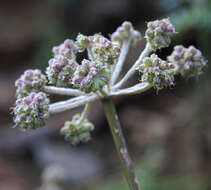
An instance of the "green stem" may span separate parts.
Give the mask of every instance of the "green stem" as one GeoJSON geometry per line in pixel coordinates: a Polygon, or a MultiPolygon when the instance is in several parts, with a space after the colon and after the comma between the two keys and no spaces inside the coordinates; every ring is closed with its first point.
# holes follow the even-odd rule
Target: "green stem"
{"type": "Polygon", "coordinates": [[[115,145],[117,151],[120,159],[124,174],[127,181],[130,187],[130,190],[141,190],[137,177],[136,178],[135,173],[133,165],[130,157],[128,152],[124,136],[123,135],[121,127],[116,111],[115,107],[111,99],[103,99],[102,101],[104,108],[105,113],[108,121],[113,138],[115,145]]]}
{"type": "Polygon", "coordinates": [[[78,121],[78,126],[81,126],[83,123],[85,119],[87,119],[89,111],[91,107],[91,104],[93,103],[90,102],[86,104],[84,109],[82,113],[81,114],[80,119],[78,121]]]}

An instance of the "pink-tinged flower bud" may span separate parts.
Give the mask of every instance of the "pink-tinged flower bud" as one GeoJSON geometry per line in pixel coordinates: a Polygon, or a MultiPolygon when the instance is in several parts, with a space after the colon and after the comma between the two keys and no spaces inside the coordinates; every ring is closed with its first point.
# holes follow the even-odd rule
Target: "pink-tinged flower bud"
{"type": "Polygon", "coordinates": [[[174,64],[170,63],[160,59],[157,55],[153,54],[149,57],[146,57],[138,68],[139,72],[143,73],[142,74],[141,81],[144,82],[149,82],[152,86],[158,90],[162,89],[162,88],[174,85],[174,73],[175,75],[174,68],[175,68],[174,64]]]}
{"type": "Polygon", "coordinates": [[[49,116],[48,107],[49,109],[49,99],[48,99],[46,94],[42,92],[35,93],[33,92],[28,95],[28,96],[21,98],[17,99],[15,104],[16,104],[15,108],[13,110],[15,116],[14,119],[15,124],[25,130],[28,129],[35,129],[39,127],[44,127],[49,116]]]}
{"type": "Polygon", "coordinates": [[[26,70],[20,77],[20,78],[16,80],[15,84],[17,97],[20,98],[28,95],[29,93],[34,92],[39,92],[44,85],[46,85],[47,81],[46,77],[41,71],[37,69],[33,70],[29,69],[31,70],[26,70]]]}
{"type": "Polygon", "coordinates": [[[81,142],[88,142],[90,139],[91,141],[91,134],[90,134],[94,129],[94,125],[86,119],[80,125],[78,122],[80,118],[80,115],[78,114],[73,117],[72,121],[66,121],[63,128],[61,128],[61,134],[65,136],[65,140],[69,141],[72,145],[76,145],[81,142]]]}
{"type": "Polygon", "coordinates": [[[110,73],[107,68],[103,63],[95,61],[91,61],[84,59],[81,64],[81,65],[78,66],[74,74],[73,81],[73,85],[78,88],[87,93],[91,92],[95,92],[100,89],[109,82],[110,73]]]}
{"type": "Polygon", "coordinates": [[[166,19],[152,21],[147,23],[147,29],[145,33],[145,37],[147,40],[147,42],[151,44],[151,46],[154,51],[158,49],[165,48],[163,47],[168,47],[171,41],[171,37],[175,32],[176,34],[174,26],[172,25],[168,18],[164,18],[166,19]]]}
{"type": "Polygon", "coordinates": [[[200,51],[193,46],[189,46],[188,49],[181,45],[177,45],[179,46],[175,46],[173,51],[171,55],[166,59],[171,62],[177,64],[178,70],[177,68],[177,72],[181,74],[184,77],[191,78],[189,77],[199,76],[202,72],[203,67],[207,64],[207,62],[200,51]]]}
{"type": "Polygon", "coordinates": [[[118,27],[116,31],[111,35],[111,40],[114,42],[118,42],[121,46],[123,42],[124,41],[128,41],[133,45],[134,45],[139,41],[141,40],[141,33],[133,28],[132,24],[130,22],[126,21],[119,27],[118,27]]]}
{"type": "Polygon", "coordinates": [[[72,40],[68,39],[66,39],[63,43],[58,46],[53,47],[52,51],[54,54],[54,56],[61,55],[67,58],[71,59],[75,59],[76,57],[76,53],[78,52],[78,48],[72,40]]]}
{"type": "Polygon", "coordinates": [[[53,58],[49,60],[49,65],[46,70],[46,73],[50,84],[61,87],[71,87],[72,85],[72,78],[75,71],[78,65],[74,59],[68,59],[67,57],[60,55],[58,55],[53,58]]]}

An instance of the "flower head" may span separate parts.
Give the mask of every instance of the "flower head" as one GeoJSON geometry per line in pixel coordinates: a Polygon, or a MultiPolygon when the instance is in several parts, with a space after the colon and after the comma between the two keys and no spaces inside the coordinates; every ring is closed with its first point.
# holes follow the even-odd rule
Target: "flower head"
{"type": "Polygon", "coordinates": [[[45,85],[46,85],[47,81],[46,77],[41,71],[37,69],[33,70],[29,69],[31,70],[26,70],[20,77],[20,78],[16,80],[15,84],[17,97],[20,98],[28,95],[29,93],[34,92],[39,92],[41,88],[45,85]]]}
{"type": "Polygon", "coordinates": [[[145,38],[146,38],[148,43],[150,43],[153,50],[162,49],[160,48],[168,47],[171,41],[170,37],[175,33],[175,29],[173,25],[171,23],[168,18],[164,18],[166,19],[152,21],[147,23],[147,29],[145,34],[145,38]]]}
{"type": "Polygon", "coordinates": [[[49,116],[48,107],[49,109],[49,99],[48,99],[46,94],[42,92],[37,92],[39,93],[32,92],[27,96],[16,100],[16,106],[13,110],[15,115],[14,122],[24,130],[29,129],[36,129],[36,128],[45,126],[47,120],[49,116]]]}
{"type": "Polygon", "coordinates": [[[90,61],[86,59],[84,59],[81,64],[77,68],[73,78],[73,85],[78,88],[87,93],[91,92],[92,91],[94,92],[102,88],[108,82],[110,75],[110,73],[105,65],[100,62],[94,61],[90,61]]]}
{"type": "Polygon", "coordinates": [[[135,45],[140,39],[141,41],[141,33],[133,28],[132,24],[130,23],[132,22],[125,21],[121,26],[117,28],[117,29],[111,36],[111,40],[115,42],[119,42],[117,43],[122,44],[124,40],[125,41],[129,41],[132,45],[135,45]]]}
{"type": "Polygon", "coordinates": [[[49,81],[49,83],[60,87],[70,87],[72,84],[72,78],[75,71],[78,65],[74,60],[75,59],[69,59],[64,56],[60,55],[58,55],[53,58],[49,60],[49,65],[46,70],[46,73],[48,77],[49,81]]]}
{"type": "Polygon", "coordinates": [[[165,61],[160,59],[157,55],[153,54],[149,57],[146,57],[143,61],[143,63],[139,66],[138,70],[142,73],[141,81],[144,82],[148,82],[155,88],[159,90],[163,88],[174,84],[174,65],[165,61]]]}
{"type": "Polygon", "coordinates": [[[81,142],[88,142],[91,138],[90,132],[94,130],[94,125],[86,119],[80,125],[78,122],[80,118],[80,114],[79,116],[78,114],[73,117],[72,121],[66,121],[63,128],[61,128],[61,134],[64,135],[66,140],[70,142],[71,144],[76,145],[81,142]]]}
{"type": "Polygon", "coordinates": [[[174,50],[171,55],[167,58],[169,62],[175,63],[178,67],[177,73],[178,72],[183,76],[188,78],[200,75],[202,72],[203,67],[206,65],[206,61],[204,57],[202,55],[201,51],[200,51],[193,46],[189,46],[188,49],[181,45],[179,45],[174,47],[174,50]]]}

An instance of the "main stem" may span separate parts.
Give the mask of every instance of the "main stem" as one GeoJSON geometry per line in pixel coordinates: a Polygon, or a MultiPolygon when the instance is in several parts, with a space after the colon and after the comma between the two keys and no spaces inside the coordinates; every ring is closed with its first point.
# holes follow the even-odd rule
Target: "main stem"
{"type": "Polygon", "coordinates": [[[108,121],[113,138],[115,145],[117,151],[120,159],[124,174],[127,181],[130,187],[130,190],[141,190],[137,177],[135,175],[134,167],[131,160],[127,147],[124,136],[123,135],[121,127],[116,111],[115,107],[112,100],[109,98],[107,99],[103,99],[102,102],[104,106],[104,110],[108,121]]]}

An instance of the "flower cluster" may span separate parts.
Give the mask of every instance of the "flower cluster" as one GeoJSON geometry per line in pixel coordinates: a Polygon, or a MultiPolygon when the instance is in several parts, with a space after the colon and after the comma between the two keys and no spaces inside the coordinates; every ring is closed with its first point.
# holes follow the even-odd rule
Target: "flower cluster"
{"type": "Polygon", "coordinates": [[[49,65],[46,71],[49,81],[49,83],[60,87],[72,87],[79,88],[86,92],[96,91],[103,87],[107,83],[108,79],[108,71],[109,65],[116,63],[118,57],[120,52],[120,48],[118,44],[112,42],[103,36],[99,34],[95,34],[94,36],[85,36],[81,34],[77,35],[76,43],[71,40],[65,40],[62,44],[58,46],[53,48],[54,56],[53,58],[49,60],[49,65]],[[88,54],[91,61],[87,60],[83,60],[80,66],[76,61],[76,53],[85,51],[87,49],[88,54]]]}
{"type": "Polygon", "coordinates": [[[111,36],[111,40],[115,42],[119,42],[117,43],[122,44],[124,40],[125,41],[129,41],[132,45],[135,45],[140,39],[141,41],[141,33],[133,28],[132,24],[130,23],[132,22],[125,21],[121,26],[117,28],[117,29],[111,36]]]}
{"type": "Polygon", "coordinates": [[[48,66],[46,71],[49,81],[49,83],[60,87],[71,87],[72,85],[72,79],[75,71],[78,65],[74,59],[68,59],[67,57],[60,55],[56,55],[55,57],[49,60],[49,66],[48,66]]]}
{"type": "Polygon", "coordinates": [[[171,23],[168,18],[164,18],[166,19],[152,21],[147,23],[147,29],[145,34],[145,38],[146,38],[148,43],[150,43],[152,48],[154,51],[158,49],[165,48],[163,47],[168,47],[171,41],[170,37],[175,33],[175,29],[173,25],[171,23]]]}
{"type": "Polygon", "coordinates": [[[136,44],[141,38],[141,33],[135,30],[130,22],[124,22],[111,36],[111,40],[100,34],[95,34],[91,36],[86,36],[82,34],[77,35],[76,41],[68,39],[61,44],[52,48],[53,55],[46,70],[47,78],[39,69],[25,71],[17,81],[15,82],[17,97],[13,110],[15,115],[14,122],[23,129],[34,129],[44,126],[48,118],[50,113],[56,113],[86,104],[84,111],[81,116],[77,115],[73,117],[72,121],[67,121],[61,131],[65,138],[73,144],[77,144],[80,142],[86,142],[91,138],[90,133],[94,128],[93,124],[86,119],[91,102],[98,99],[127,94],[134,94],[142,92],[152,87],[158,90],[169,86],[174,85],[174,75],[179,73],[183,76],[190,77],[202,74],[202,68],[206,65],[206,61],[199,50],[192,46],[186,48],[180,45],[175,47],[173,52],[167,59],[167,61],[162,60],[155,54],[149,55],[153,52],[169,45],[171,36],[175,33],[175,29],[168,19],[162,19],[149,22],[145,35],[147,42],[146,46],[135,63],[117,83],[117,80],[121,77],[121,73],[130,46],[136,44]],[[72,99],[56,103],[49,105],[49,100],[47,96],[44,92],[64,95],[79,96],[72,99]],[[144,84],[137,84],[129,88],[121,89],[127,80],[135,73],[136,69],[141,73],[141,80],[144,84]],[[84,59],[78,64],[76,54],[87,51],[88,59],[84,59]],[[47,84],[52,85],[54,86],[47,86],[47,84]]]}
{"type": "Polygon", "coordinates": [[[95,92],[103,87],[108,82],[110,75],[110,73],[108,69],[103,63],[95,61],[90,61],[86,59],[84,59],[81,64],[81,65],[78,66],[75,72],[73,79],[73,83],[75,87],[79,88],[83,91],[87,93],[91,92],[91,91],[95,92]]]}
{"type": "Polygon", "coordinates": [[[33,70],[29,69],[31,70],[26,70],[20,77],[20,78],[16,80],[15,84],[17,97],[20,98],[27,96],[29,93],[34,92],[39,92],[41,88],[45,85],[46,85],[47,81],[47,80],[44,74],[42,74],[40,70],[37,69],[33,70]]]}
{"type": "Polygon", "coordinates": [[[78,122],[80,118],[80,114],[79,116],[78,114],[73,117],[72,121],[66,121],[63,128],[61,128],[61,134],[65,136],[65,139],[71,143],[71,144],[76,145],[81,142],[88,142],[91,138],[90,132],[94,130],[94,125],[86,119],[80,124],[78,122]]]}
{"type": "Polygon", "coordinates": [[[189,46],[188,49],[181,45],[179,45],[174,47],[174,50],[170,56],[167,57],[168,61],[176,64],[178,68],[177,71],[179,73],[183,76],[188,78],[200,75],[202,72],[203,67],[206,65],[206,61],[204,57],[202,55],[201,51],[200,51],[193,46],[189,46]]]}
{"type": "Polygon", "coordinates": [[[118,44],[113,42],[112,42],[103,36],[99,34],[96,34],[92,36],[85,36],[81,34],[80,33],[77,37],[77,39],[76,43],[78,47],[81,52],[85,50],[87,47],[88,55],[89,53],[89,58],[93,61],[99,61],[105,64],[109,64],[110,65],[115,64],[120,52],[120,48],[118,44]]]}
{"type": "Polygon", "coordinates": [[[174,84],[174,73],[175,75],[174,68],[175,68],[174,64],[166,62],[166,61],[160,59],[157,55],[153,54],[149,57],[146,57],[143,61],[143,63],[139,66],[138,70],[142,73],[141,81],[144,82],[149,82],[152,86],[158,90],[163,89],[161,88],[167,87],[174,84]]]}
{"type": "Polygon", "coordinates": [[[37,92],[39,93],[32,92],[27,96],[16,100],[16,106],[13,110],[15,115],[14,121],[16,125],[20,126],[21,128],[25,130],[28,129],[36,129],[36,128],[45,126],[45,124],[49,116],[48,107],[49,109],[49,99],[48,99],[46,94],[42,92],[37,92]]]}
{"type": "Polygon", "coordinates": [[[46,70],[46,73],[48,77],[49,81],[50,84],[55,85],[61,87],[68,87],[72,86],[72,78],[78,64],[77,65],[76,58],[76,53],[78,52],[78,48],[72,40],[67,39],[60,45],[53,48],[54,57],[53,58],[49,60],[49,65],[46,70]]]}

